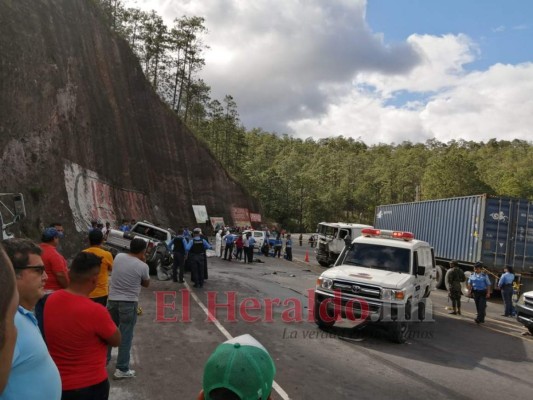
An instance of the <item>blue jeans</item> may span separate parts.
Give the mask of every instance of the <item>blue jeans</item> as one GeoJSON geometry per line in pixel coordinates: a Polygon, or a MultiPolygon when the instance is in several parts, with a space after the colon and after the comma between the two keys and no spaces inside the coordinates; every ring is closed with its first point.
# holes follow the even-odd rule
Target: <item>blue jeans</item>
{"type": "Polygon", "coordinates": [[[512,316],[513,314],[513,307],[512,303],[513,289],[512,285],[505,285],[501,288],[501,292],[504,304],[504,312],[505,316],[512,316]]]}
{"type": "MultiPolygon", "coordinates": [[[[134,329],[137,319],[137,309],[138,303],[136,302],[108,300],[107,307],[112,319],[119,329],[121,334],[121,343],[118,349],[118,354],[116,364],[116,368],[124,372],[129,370],[130,353],[134,329]]],[[[111,358],[111,347],[108,347],[107,361],[109,362],[111,358]]]]}

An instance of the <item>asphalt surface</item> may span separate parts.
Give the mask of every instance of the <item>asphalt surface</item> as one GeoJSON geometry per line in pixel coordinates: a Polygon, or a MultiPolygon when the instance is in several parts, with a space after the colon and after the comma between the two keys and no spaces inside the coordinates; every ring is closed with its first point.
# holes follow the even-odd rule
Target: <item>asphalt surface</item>
{"type": "MultiPolygon", "coordinates": [[[[295,246],[293,263],[280,259],[257,257],[262,263],[245,264],[209,258],[209,278],[202,289],[193,289],[189,283],[182,284],[154,280],[149,288],[142,290],[140,304],[144,312],[138,319],[132,352],[132,368],[137,371],[137,378],[118,381],[111,379],[111,399],[195,399],[201,387],[203,366],[212,351],[227,338],[250,332],[271,352],[277,368],[273,399],[367,399],[396,398],[427,399],[530,398],[532,393],[533,359],[533,339],[520,334],[525,331],[517,321],[499,316],[503,308],[499,299],[491,300],[485,325],[473,323],[475,307],[472,301],[463,303],[463,316],[450,315],[445,291],[436,291],[431,295],[433,315],[425,322],[414,324],[407,343],[400,345],[391,342],[386,331],[378,327],[357,328],[342,322],[327,332],[319,330],[313,322],[307,320],[309,290],[313,289],[317,277],[325,269],[312,262],[314,255],[309,254],[310,262],[305,262],[306,247],[295,246]],[[217,322],[208,321],[207,314],[209,307],[217,322]],[[223,307],[234,296],[236,307],[223,307]],[[174,309],[169,305],[163,308],[163,295],[167,304],[175,300],[174,309]],[[182,310],[183,298],[189,306],[182,310]]],[[[108,369],[112,376],[114,357],[108,369]]]]}

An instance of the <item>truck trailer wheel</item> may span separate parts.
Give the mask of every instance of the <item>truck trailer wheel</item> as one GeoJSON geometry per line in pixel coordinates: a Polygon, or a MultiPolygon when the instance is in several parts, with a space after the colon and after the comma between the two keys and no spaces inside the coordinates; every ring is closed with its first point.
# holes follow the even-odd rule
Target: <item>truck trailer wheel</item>
{"type": "Polygon", "coordinates": [[[328,263],[324,261],[318,261],[319,265],[323,266],[321,267],[327,267],[325,268],[329,267],[329,263],[328,263]]]}
{"type": "Polygon", "coordinates": [[[321,317],[320,312],[320,304],[322,304],[318,301],[315,301],[314,312],[314,318],[315,322],[320,329],[326,330],[329,328],[333,327],[335,323],[335,320],[330,321],[329,319],[333,319],[334,317],[330,311],[326,308],[326,312],[328,317],[328,321],[326,321],[321,317]]]}
{"type": "Polygon", "coordinates": [[[445,278],[446,273],[446,269],[442,266],[440,265],[436,265],[436,288],[440,289],[444,288],[445,278]]]}

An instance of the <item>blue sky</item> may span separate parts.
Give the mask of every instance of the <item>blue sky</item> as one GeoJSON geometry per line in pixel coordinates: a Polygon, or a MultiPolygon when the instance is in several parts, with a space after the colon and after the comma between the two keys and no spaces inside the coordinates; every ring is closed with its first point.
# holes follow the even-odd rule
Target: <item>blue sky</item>
{"type": "Polygon", "coordinates": [[[204,54],[206,65],[199,75],[211,88],[211,97],[220,100],[228,93],[237,101],[241,123],[249,129],[258,127],[270,132],[285,133],[304,139],[343,135],[361,140],[368,144],[412,142],[463,140],[487,141],[493,138],[501,140],[532,140],[533,112],[533,0],[252,0],[125,0],[127,4],[147,10],[155,9],[170,26],[173,19],[185,15],[203,16],[208,32],[203,40],[209,47],[204,54]]]}
{"type": "Polygon", "coordinates": [[[369,0],[367,4],[366,21],[374,32],[384,32],[386,42],[405,41],[412,33],[422,33],[436,35],[466,33],[479,45],[481,53],[479,59],[472,63],[467,65],[465,69],[484,69],[497,62],[514,64],[532,61],[533,49],[533,0],[445,0],[441,1],[423,0],[369,0]]]}

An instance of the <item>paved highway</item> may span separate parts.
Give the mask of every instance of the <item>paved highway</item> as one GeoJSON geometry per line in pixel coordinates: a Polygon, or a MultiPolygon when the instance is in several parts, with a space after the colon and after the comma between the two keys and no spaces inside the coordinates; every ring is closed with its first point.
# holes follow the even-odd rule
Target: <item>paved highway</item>
{"type": "MultiPolygon", "coordinates": [[[[415,324],[407,344],[400,345],[390,342],[385,331],[370,327],[360,330],[343,323],[324,333],[307,320],[308,295],[323,268],[311,263],[259,257],[263,262],[250,265],[210,258],[209,279],[201,290],[192,288],[187,284],[153,281],[149,289],[143,289],[140,303],[143,309],[135,331],[132,362],[138,376],[131,380],[111,381],[111,399],[195,399],[201,385],[203,365],[216,346],[227,338],[249,333],[262,342],[273,356],[277,369],[274,399],[374,399],[389,398],[430,399],[530,398],[532,392],[533,360],[533,339],[520,335],[524,330],[516,321],[499,316],[503,310],[499,301],[489,303],[487,323],[481,327],[474,323],[474,303],[470,302],[463,305],[464,316],[448,315],[446,292],[440,291],[432,293],[433,315],[432,321],[415,324]],[[207,319],[209,308],[216,318],[214,322],[207,319]]],[[[295,254],[295,260],[304,259],[295,254]]],[[[112,373],[113,359],[109,369],[112,373]]]]}

